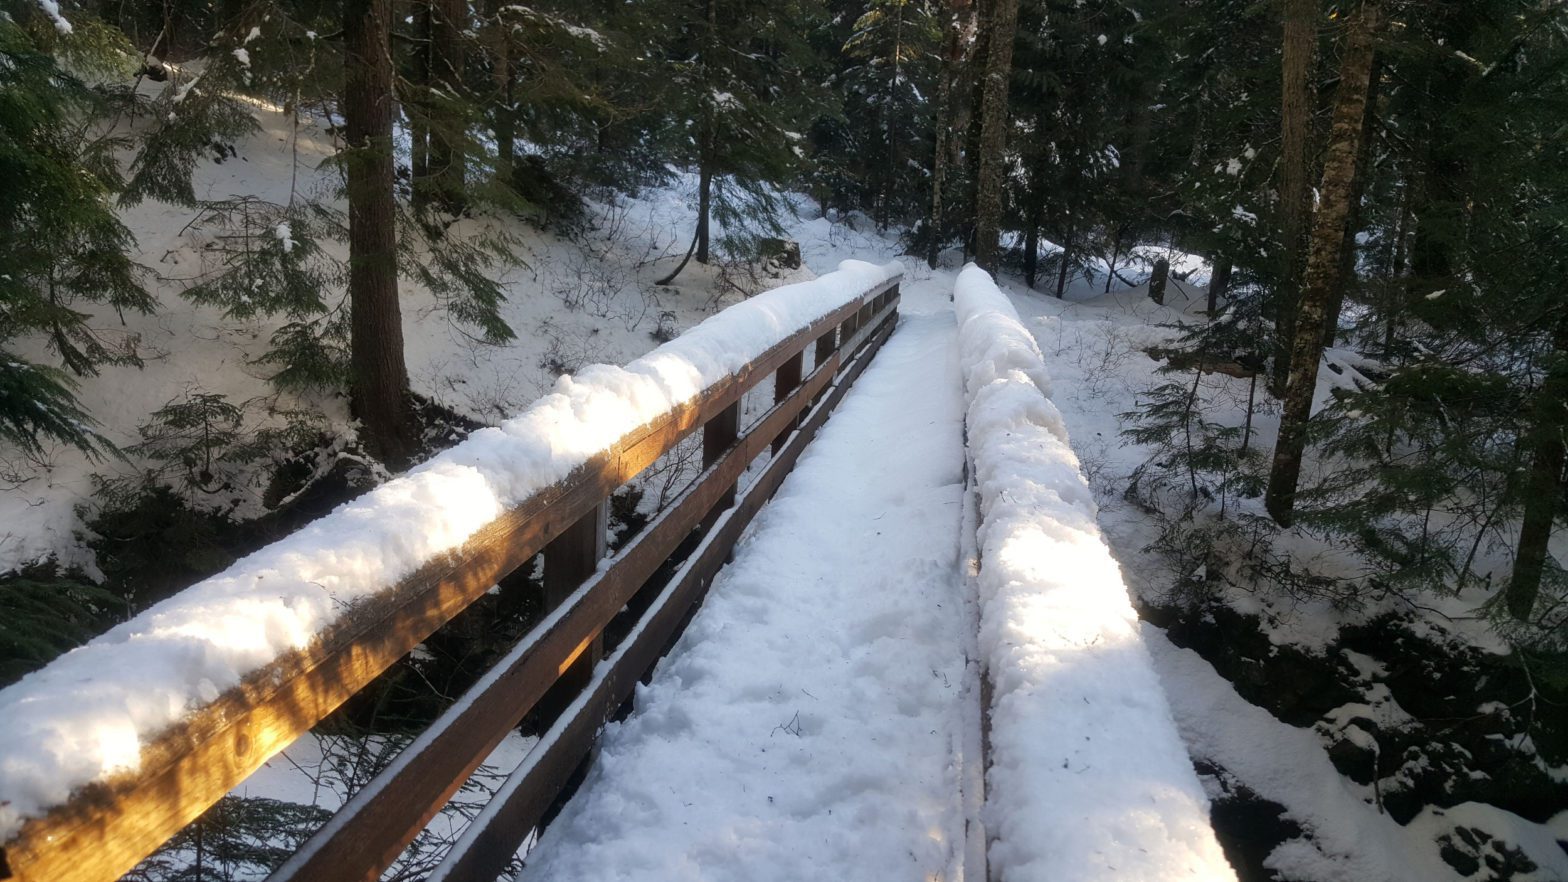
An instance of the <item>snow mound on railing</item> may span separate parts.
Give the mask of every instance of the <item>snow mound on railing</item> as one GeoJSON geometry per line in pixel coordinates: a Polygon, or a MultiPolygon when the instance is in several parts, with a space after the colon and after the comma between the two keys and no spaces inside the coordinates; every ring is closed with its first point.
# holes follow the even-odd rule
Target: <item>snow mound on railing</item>
{"type": "Polygon", "coordinates": [[[984,815],[992,877],[1002,882],[1234,880],[1209,823],[1208,803],[1173,721],[1120,573],[1098,529],[1095,505],[1054,403],[1039,347],[987,273],[971,265],[961,272],[955,288],[961,367],[966,384],[968,450],[980,507],[980,648],[993,689],[990,711],[990,751],[984,815]]]}
{"type": "Polygon", "coordinates": [[[454,550],[486,524],[555,482],[632,430],[704,391],[786,338],[901,273],[900,265],[844,261],[838,271],[807,282],[773,289],[721,312],[625,367],[595,365],[558,380],[554,390],[511,421],[476,432],[466,441],[218,574],[170,598],[0,692],[0,843],[10,838],[25,820],[65,801],[74,789],[137,768],[143,743],[287,652],[304,648],[349,609],[388,588],[441,554],[454,550]]]}

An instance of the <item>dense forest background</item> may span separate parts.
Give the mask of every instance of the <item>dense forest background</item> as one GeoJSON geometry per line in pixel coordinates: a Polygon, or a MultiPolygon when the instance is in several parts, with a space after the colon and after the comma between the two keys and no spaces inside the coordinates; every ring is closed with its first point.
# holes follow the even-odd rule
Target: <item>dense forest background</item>
{"type": "MultiPolygon", "coordinates": [[[[1408,624],[1435,597],[1463,599],[1488,648],[1436,638],[1406,646],[1404,664],[1454,670],[1477,717],[1437,702],[1423,718],[1455,718],[1395,742],[1426,750],[1436,731],[1469,733],[1394,770],[1372,766],[1353,738],[1337,737],[1342,772],[1412,793],[1401,814],[1465,793],[1542,822],[1561,811],[1568,751],[1568,579],[1557,557],[1568,446],[1568,6],[1557,0],[858,0],[682,0],[509,4],[496,0],[6,0],[0,10],[0,486],[22,489],[73,456],[98,470],[80,501],[80,552],[11,554],[0,580],[0,685],[502,415],[458,407],[412,392],[404,315],[414,301],[482,350],[542,332],[508,322],[506,272],[539,261],[534,235],[587,244],[562,308],[614,323],[613,298],[632,297],[662,340],[718,302],[670,308],[668,294],[696,274],[729,297],[756,291],[769,269],[800,264],[785,227],[801,207],[887,234],[931,268],[973,260],[1046,296],[1143,285],[1157,303],[1183,282],[1204,289],[1206,301],[1156,355],[1163,371],[1125,421],[1128,440],[1152,453],[1116,490],[1161,524],[1152,545],[1176,574],[1147,617],[1230,660],[1240,680],[1254,650],[1275,660],[1247,698],[1266,704],[1270,678],[1312,682],[1311,665],[1212,631],[1227,591],[1367,613],[1345,646],[1427,639],[1408,624]],[[93,378],[152,358],[135,322],[159,322],[176,302],[213,310],[260,335],[245,371],[262,385],[250,398],[192,388],[131,419],[136,438],[113,437],[79,392],[93,378]],[[604,251],[628,202],[673,189],[690,198],[695,222],[645,257],[650,285],[606,276],[604,251]],[[241,162],[234,145],[263,136],[289,142],[294,161],[268,169],[265,195],[220,193],[192,182],[213,164],[241,162]],[[144,240],[158,222],[204,238],[195,267],[153,262],[144,240]],[[1216,372],[1240,380],[1246,404],[1219,404],[1200,385],[1216,372]],[[1254,413],[1279,423],[1272,447],[1253,436],[1254,413]],[[1476,760],[1501,738],[1515,749],[1476,760]]],[[[410,662],[391,714],[357,708],[354,724],[395,731],[388,717],[423,718],[530,619],[530,602],[504,598],[479,611],[445,649],[442,688],[410,662]]],[[[553,340],[547,367],[566,372],[595,354],[586,332],[553,340]]],[[[1309,722],[1322,707],[1274,709],[1309,722]]]]}

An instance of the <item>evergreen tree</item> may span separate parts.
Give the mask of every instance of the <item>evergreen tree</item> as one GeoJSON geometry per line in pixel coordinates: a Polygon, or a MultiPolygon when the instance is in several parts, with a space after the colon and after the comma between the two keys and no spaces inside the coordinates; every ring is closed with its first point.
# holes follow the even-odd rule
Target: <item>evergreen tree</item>
{"type": "Polygon", "coordinates": [[[99,83],[127,75],[133,58],[127,43],[113,30],[86,18],[69,25],[64,18],[48,19],[38,7],[27,6],[20,17],[0,16],[0,253],[5,257],[0,278],[0,438],[35,453],[48,441],[62,442],[96,455],[111,450],[74,398],[71,375],[91,375],[103,364],[139,364],[134,339],[113,337],[94,329],[85,305],[102,305],[121,312],[151,312],[156,302],[142,285],[141,271],[128,256],[135,240],[114,212],[113,198],[123,184],[114,154],[124,142],[91,129],[96,116],[126,105],[127,96],[99,83]],[[9,350],[22,338],[42,339],[67,372],[29,361],[9,350]]]}
{"type": "Polygon", "coordinates": [[[1305,426],[1316,390],[1326,311],[1336,289],[1342,286],[1345,263],[1342,252],[1351,236],[1352,205],[1358,166],[1365,152],[1362,143],[1377,40],[1382,26],[1380,0],[1366,0],[1350,19],[1341,60],[1340,79],[1324,167],[1319,208],[1315,213],[1308,261],[1293,331],[1289,378],[1266,502],[1270,515],[1281,525],[1290,525],[1305,443],[1305,426]]]}
{"type": "Polygon", "coordinates": [[[881,226],[915,218],[925,202],[927,172],[921,163],[932,151],[931,119],[926,106],[926,95],[931,94],[940,29],[936,8],[924,0],[873,0],[842,47],[851,64],[835,81],[844,89],[844,114],[851,132],[847,147],[855,159],[850,172],[866,184],[865,206],[881,226]]]}
{"type": "Polygon", "coordinates": [[[391,50],[392,0],[351,0],[344,5],[345,68],[342,106],[346,125],[347,151],[344,160],[348,183],[350,257],[348,272],[348,295],[351,306],[351,360],[350,389],[355,415],[362,421],[364,441],[375,456],[394,465],[406,464],[414,453],[417,441],[410,404],[398,291],[397,239],[392,134],[394,104],[391,50]]]}
{"type": "MultiPolygon", "coordinates": [[[[682,133],[674,154],[694,166],[698,175],[696,232],[687,258],[709,263],[716,245],[730,255],[752,255],[758,236],[779,233],[778,219],[787,208],[777,189],[791,178],[804,154],[804,134],[816,92],[800,76],[809,61],[810,8],[797,0],[764,3],[759,0],[669,0],[665,17],[667,57],[671,59],[670,115],[682,133]]],[[[668,285],[685,266],[685,260],[660,283],[668,285]]]]}
{"type": "Polygon", "coordinates": [[[975,243],[976,263],[994,274],[1000,265],[1000,230],[1002,221],[1004,176],[1009,124],[1008,99],[1012,68],[1013,47],[1019,11],[1019,0],[989,0],[983,5],[982,26],[986,34],[986,55],[981,72],[980,129],[976,160],[978,164],[975,207],[975,243]]]}

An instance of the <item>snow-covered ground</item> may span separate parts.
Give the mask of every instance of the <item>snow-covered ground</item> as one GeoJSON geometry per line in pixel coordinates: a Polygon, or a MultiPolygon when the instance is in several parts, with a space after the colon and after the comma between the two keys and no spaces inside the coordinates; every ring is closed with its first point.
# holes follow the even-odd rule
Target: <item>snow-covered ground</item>
{"type": "MultiPolygon", "coordinates": [[[[517,264],[495,268],[506,298],[499,312],[518,337],[505,345],[488,345],[453,319],[441,300],[412,278],[400,281],[406,354],[413,390],[480,423],[493,425],[514,416],[551,389],[558,374],[596,363],[625,364],[660,344],[654,333],[677,334],[744,296],[732,283],[756,290],[832,271],[846,256],[882,262],[898,250],[889,239],[821,218],[792,220],[790,234],[801,242],[806,268],[771,276],[742,267],[689,265],[671,287],[654,285],[683,255],[695,220],[695,177],[639,195],[590,205],[590,228],[570,239],[540,231],[520,220],[460,221],[448,234],[461,237],[487,227],[513,238],[517,264]]],[[[201,222],[201,210],[148,201],[121,211],[138,244],[134,258],[151,271],[145,282],[158,301],[157,313],[147,316],[76,304],[93,315],[92,327],[110,348],[133,345],[145,365],[106,365],[97,376],[79,378],[79,398],[106,438],[123,448],[135,445],[155,410],[198,394],[222,395],[245,411],[243,434],[280,425],[288,412],[307,412],[336,435],[351,427],[346,402],[339,396],[280,394],[267,380],[276,369],[258,362],[283,318],[235,319],[182,298],[181,291],[214,270],[222,231],[201,222]]],[[[72,449],[55,444],[44,456],[25,457],[0,444],[0,573],[50,558],[94,572],[94,560],[84,541],[81,507],[92,499],[95,477],[133,477],[150,464],[144,460],[94,462],[72,449]]],[[[249,198],[282,207],[309,196],[342,211],[337,174],[324,163],[338,147],[317,121],[260,104],[253,108],[262,130],[235,143],[235,155],[198,164],[194,194],[205,200],[249,198]]],[[[218,493],[195,493],[195,502],[251,518],[264,512],[265,473],[260,469],[218,464],[231,486],[218,493]]],[[[58,361],[45,339],[16,341],[17,354],[48,365],[58,361]]],[[[346,259],[345,244],[322,239],[322,249],[338,261],[346,259]]],[[[814,209],[804,200],[797,200],[810,218],[814,209]]],[[[330,306],[341,291],[324,295],[330,306]]]]}
{"type": "MultiPolygon", "coordinates": [[[[1233,782],[1285,807],[1285,818],[1300,825],[1305,834],[1281,843],[1266,859],[1266,866],[1300,882],[1454,882],[1466,878],[1440,857],[1437,837],[1459,824],[1473,824],[1520,847],[1539,867],[1514,879],[1568,880],[1568,810],[1546,824],[1536,824],[1495,807],[1470,803],[1447,810],[1429,808],[1405,827],[1378,810],[1374,788],[1352,783],[1336,770],[1318,733],[1284,723],[1244,699],[1203,657],[1172,645],[1158,628],[1142,626],[1181,733],[1193,758],[1222,767],[1233,782]]],[[[1145,550],[1158,535],[1160,525],[1122,497],[1129,475],[1151,452],[1120,437],[1127,413],[1138,411],[1140,396],[1157,382],[1158,363],[1145,350],[1171,344],[1173,322],[1202,318],[1206,289],[1173,281],[1163,307],[1148,300],[1146,287],[1114,287],[1109,295],[1079,279],[1062,300],[1014,285],[1008,292],[1038,341],[1052,379],[1053,395],[1099,507],[1099,522],[1130,586],[1147,601],[1160,602],[1180,577],[1159,554],[1145,550]]],[[[1335,609],[1328,602],[1234,592],[1224,602],[1257,617],[1271,642],[1319,654],[1355,616],[1335,609]]],[[[1496,650],[1499,642],[1472,613],[1478,597],[1429,597],[1430,615],[1474,645],[1496,650]]],[[[1202,394],[1217,405],[1218,418],[1239,426],[1248,381],[1222,375],[1205,375],[1202,394]]],[[[1278,415],[1264,407],[1253,417],[1253,445],[1270,451],[1278,431],[1278,415]]],[[[1338,375],[1324,370],[1317,395],[1321,404],[1338,375]]],[[[1305,556],[1316,551],[1308,540],[1291,537],[1293,553],[1305,556]]],[[[1216,797],[1225,782],[1207,779],[1216,797]]],[[[1329,359],[1350,355],[1330,350],[1329,359]]]]}

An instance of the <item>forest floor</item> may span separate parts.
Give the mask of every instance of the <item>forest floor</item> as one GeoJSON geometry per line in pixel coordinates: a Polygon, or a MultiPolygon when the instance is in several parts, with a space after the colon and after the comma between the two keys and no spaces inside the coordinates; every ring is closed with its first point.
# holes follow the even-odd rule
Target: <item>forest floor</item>
{"type": "MultiPolygon", "coordinates": [[[[1171,345],[1179,322],[1201,321],[1206,289],[1174,283],[1162,307],[1151,302],[1143,285],[1107,293],[1079,282],[1062,300],[1015,286],[1010,295],[1039,341],[1072,442],[1100,506],[1099,521],[1146,622],[1143,629],[1183,736],[1216,805],[1216,827],[1243,880],[1565,880],[1568,871],[1568,763],[1547,761],[1531,739],[1538,695],[1505,662],[1505,650],[1475,611],[1479,598],[1433,593],[1416,604],[1389,601],[1349,610],[1323,599],[1241,589],[1192,572],[1152,548],[1160,539],[1162,520],[1126,496],[1133,473],[1157,453],[1120,435],[1149,389],[1161,382],[1160,363],[1147,350],[1171,345]]],[[[1200,391],[1220,421],[1242,424],[1249,379],[1206,373],[1200,391]]],[[[1278,418],[1259,391],[1252,443],[1263,452],[1272,449],[1278,418]]],[[[1334,552],[1304,537],[1287,537],[1300,560],[1332,558],[1334,552]]],[[[1331,394],[1337,371],[1324,370],[1318,400],[1331,394]]],[[[1257,499],[1232,502],[1259,510],[1257,499]]],[[[1562,714],[1543,704],[1542,717],[1562,714]]]]}

